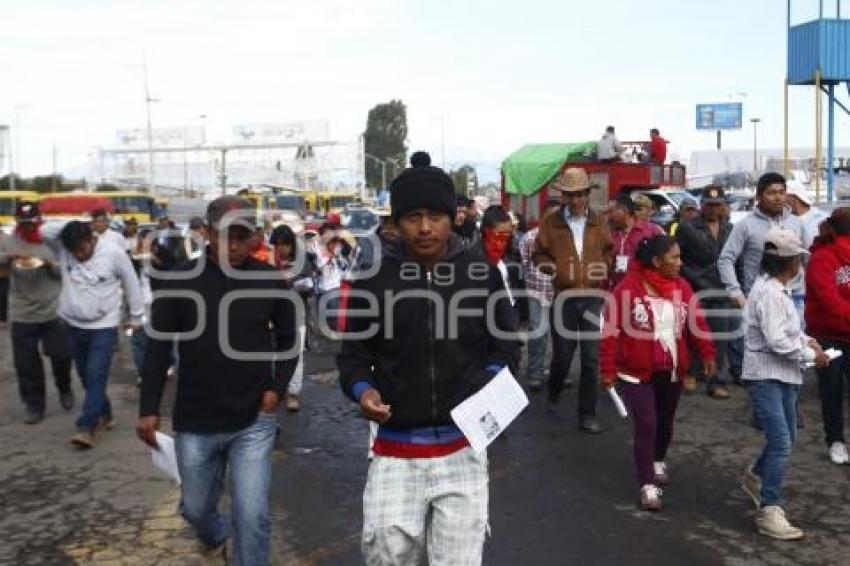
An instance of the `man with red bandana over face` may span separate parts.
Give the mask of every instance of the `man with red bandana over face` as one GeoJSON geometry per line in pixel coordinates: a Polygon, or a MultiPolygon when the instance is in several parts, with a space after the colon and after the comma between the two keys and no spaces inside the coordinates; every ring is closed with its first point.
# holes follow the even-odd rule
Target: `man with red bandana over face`
{"type": "MultiPolygon", "coordinates": [[[[521,263],[511,258],[510,248],[513,234],[513,226],[509,215],[501,206],[495,205],[487,208],[482,216],[481,227],[481,251],[490,264],[494,265],[501,274],[512,304],[517,312],[520,322],[528,322],[528,304],[524,294],[526,288],[523,276],[521,263]]],[[[512,371],[518,369],[511,367],[512,371]]]]}
{"type": "Polygon", "coordinates": [[[4,241],[0,249],[0,265],[10,269],[10,311],[12,348],[20,395],[25,410],[24,423],[34,425],[43,419],[46,406],[45,373],[39,348],[39,342],[50,359],[55,383],[62,408],[69,411],[73,406],[74,398],[71,387],[71,361],[65,325],[57,315],[58,301],[61,288],[61,276],[55,254],[43,241],[39,232],[42,222],[37,203],[20,202],[16,211],[16,226],[13,235],[4,241]]]}

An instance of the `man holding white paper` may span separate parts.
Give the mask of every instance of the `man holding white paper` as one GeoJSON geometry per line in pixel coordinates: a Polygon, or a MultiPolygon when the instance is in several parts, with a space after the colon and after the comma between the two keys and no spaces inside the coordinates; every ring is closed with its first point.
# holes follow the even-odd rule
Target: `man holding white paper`
{"type": "Polygon", "coordinates": [[[338,361],[342,391],[359,404],[364,417],[379,424],[364,495],[364,527],[361,547],[367,565],[411,564],[480,564],[488,518],[488,478],[486,452],[476,453],[451,418],[451,410],[477,392],[517,355],[518,342],[495,336],[497,331],[516,331],[517,321],[499,272],[482,257],[465,248],[452,231],[456,203],[452,181],[439,167],[423,166],[407,169],[391,184],[391,209],[402,238],[400,246],[384,256],[376,276],[354,281],[346,313],[347,327],[338,361]]]}

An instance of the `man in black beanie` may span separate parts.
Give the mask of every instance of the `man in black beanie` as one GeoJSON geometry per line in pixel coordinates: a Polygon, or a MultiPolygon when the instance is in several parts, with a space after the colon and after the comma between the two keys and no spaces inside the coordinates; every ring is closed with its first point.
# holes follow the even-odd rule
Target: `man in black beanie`
{"type": "Polygon", "coordinates": [[[420,564],[426,556],[429,564],[480,564],[488,516],[488,477],[486,453],[476,453],[451,419],[450,411],[486,384],[502,368],[515,360],[519,342],[496,337],[492,330],[515,331],[517,322],[498,270],[462,245],[451,229],[456,207],[453,182],[441,169],[427,165],[407,169],[391,183],[391,210],[401,236],[399,245],[386,254],[376,275],[353,282],[348,310],[348,327],[338,359],[341,388],[359,406],[364,417],[379,424],[364,496],[364,524],[362,550],[366,564],[420,564]],[[487,320],[487,303],[490,296],[498,296],[487,320]],[[465,299],[451,301],[461,292],[465,299]]]}
{"type": "Polygon", "coordinates": [[[413,153],[410,159],[411,167],[426,167],[431,165],[431,160],[430,156],[427,152],[423,151],[418,151],[413,153]]]}

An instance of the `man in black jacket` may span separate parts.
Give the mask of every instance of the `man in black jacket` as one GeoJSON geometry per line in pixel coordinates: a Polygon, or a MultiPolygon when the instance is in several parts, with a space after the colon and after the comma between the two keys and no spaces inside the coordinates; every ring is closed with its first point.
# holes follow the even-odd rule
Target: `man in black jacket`
{"type": "MultiPolygon", "coordinates": [[[[713,334],[733,332],[735,328],[732,324],[733,320],[717,311],[733,308],[721,281],[717,263],[719,255],[731,232],[732,226],[722,215],[722,207],[725,201],[724,188],[717,186],[708,186],[702,191],[700,216],[688,222],[683,221],[677,229],[676,238],[680,248],[682,263],[681,273],[689,282],[696,293],[710,291],[710,296],[702,297],[700,303],[706,314],[709,325],[713,334]]],[[[729,397],[725,379],[720,372],[727,357],[727,340],[715,338],[717,374],[707,379],[707,394],[716,399],[725,399],[729,397]]],[[[689,376],[690,383],[685,384],[686,388],[695,389],[695,378],[689,376]]]]}
{"type": "Polygon", "coordinates": [[[488,481],[486,453],[476,454],[450,417],[450,411],[487,383],[502,368],[514,362],[518,342],[494,335],[496,330],[514,331],[518,322],[499,271],[478,254],[468,250],[451,230],[456,207],[452,181],[439,167],[421,166],[405,170],[391,185],[391,209],[401,235],[400,244],[385,254],[376,276],[355,281],[349,295],[346,332],[338,362],[342,390],[358,404],[366,418],[379,424],[364,497],[364,524],[362,548],[366,564],[418,564],[426,560],[431,564],[480,564],[487,521],[488,481]]]}
{"type": "Polygon", "coordinates": [[[277,407],[286,390],[298,358],[296,307],[300,300],[293,291],[285,291],[282,277],[270,266],[250,258],[256,211],[250,202],[232,195],[214,200],[208,208],[209,244],[205,254],[182,270],[160,274],[163,283],[154,299],[149,330],[151,338],[143,364],[138,435],[146,443],[156,449],[160,406],[174,335],[179,335],[179,377],[173,414],[177,459],[181,477],[181,511],[211,557],[222,557],[231,529],[234,536],[232,553],[235,564],[268,564],[270,525],[268,498],[271,468],[271,453],[277,429],[277,407]],[[227,467],[230,471],[232,522],[217,511],[227,467]]]}

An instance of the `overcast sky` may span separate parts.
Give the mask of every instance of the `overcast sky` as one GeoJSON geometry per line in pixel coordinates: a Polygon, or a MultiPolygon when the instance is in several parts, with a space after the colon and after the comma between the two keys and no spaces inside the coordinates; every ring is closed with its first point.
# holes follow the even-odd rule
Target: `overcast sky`
{"type": "MultiPolygon", "coordinates": [[[[147,55],[152,96],[163,101],[154,106],[154,127],[180,127],[206,114],[211,139],[228,139],[231,124],[326,118],[333,138],[353,140],[364,129],[367,111],[374,104],[398,97],[407,103],[411,149],[427,148],[440,163],[440,116],[444,117],[447,166],[467,161],[492,166],[524,143],[597,139],[606,125],[615,124],[621,139],[645,139],[650,127],[659,127],[672,144],[671,153],[687,157],[691,150],[713,148],[714,133],[695,131],[695,103],[744,100],[745,129],[725,134],[724,147],[752,148],[750,117],[760,116],[760,146],[780,147],[782,143],[782,85],[785,72],[785,3],[778,0],[724,0],[684,2],[680,0],[524,1],[317,0],[305,1],[126,0],[102,1],[0,0],[4,24],[0,53],[0,123],[12,123],[18,106],[23,174],[49,173],[52,143],[57,145],[60,170],[78,167],[92,146],[113,144],[116,129],[145,126],[142,54],[147,55]]],[[[814,145],[814,96],[812,88],[792,88],[792,146],[814,145]]],[[[795,1],[794,22],[812,18],[818,2],[795,1]]],[[[840,115],[837,130],[845,136],[850,122],[840,115]]]]}

